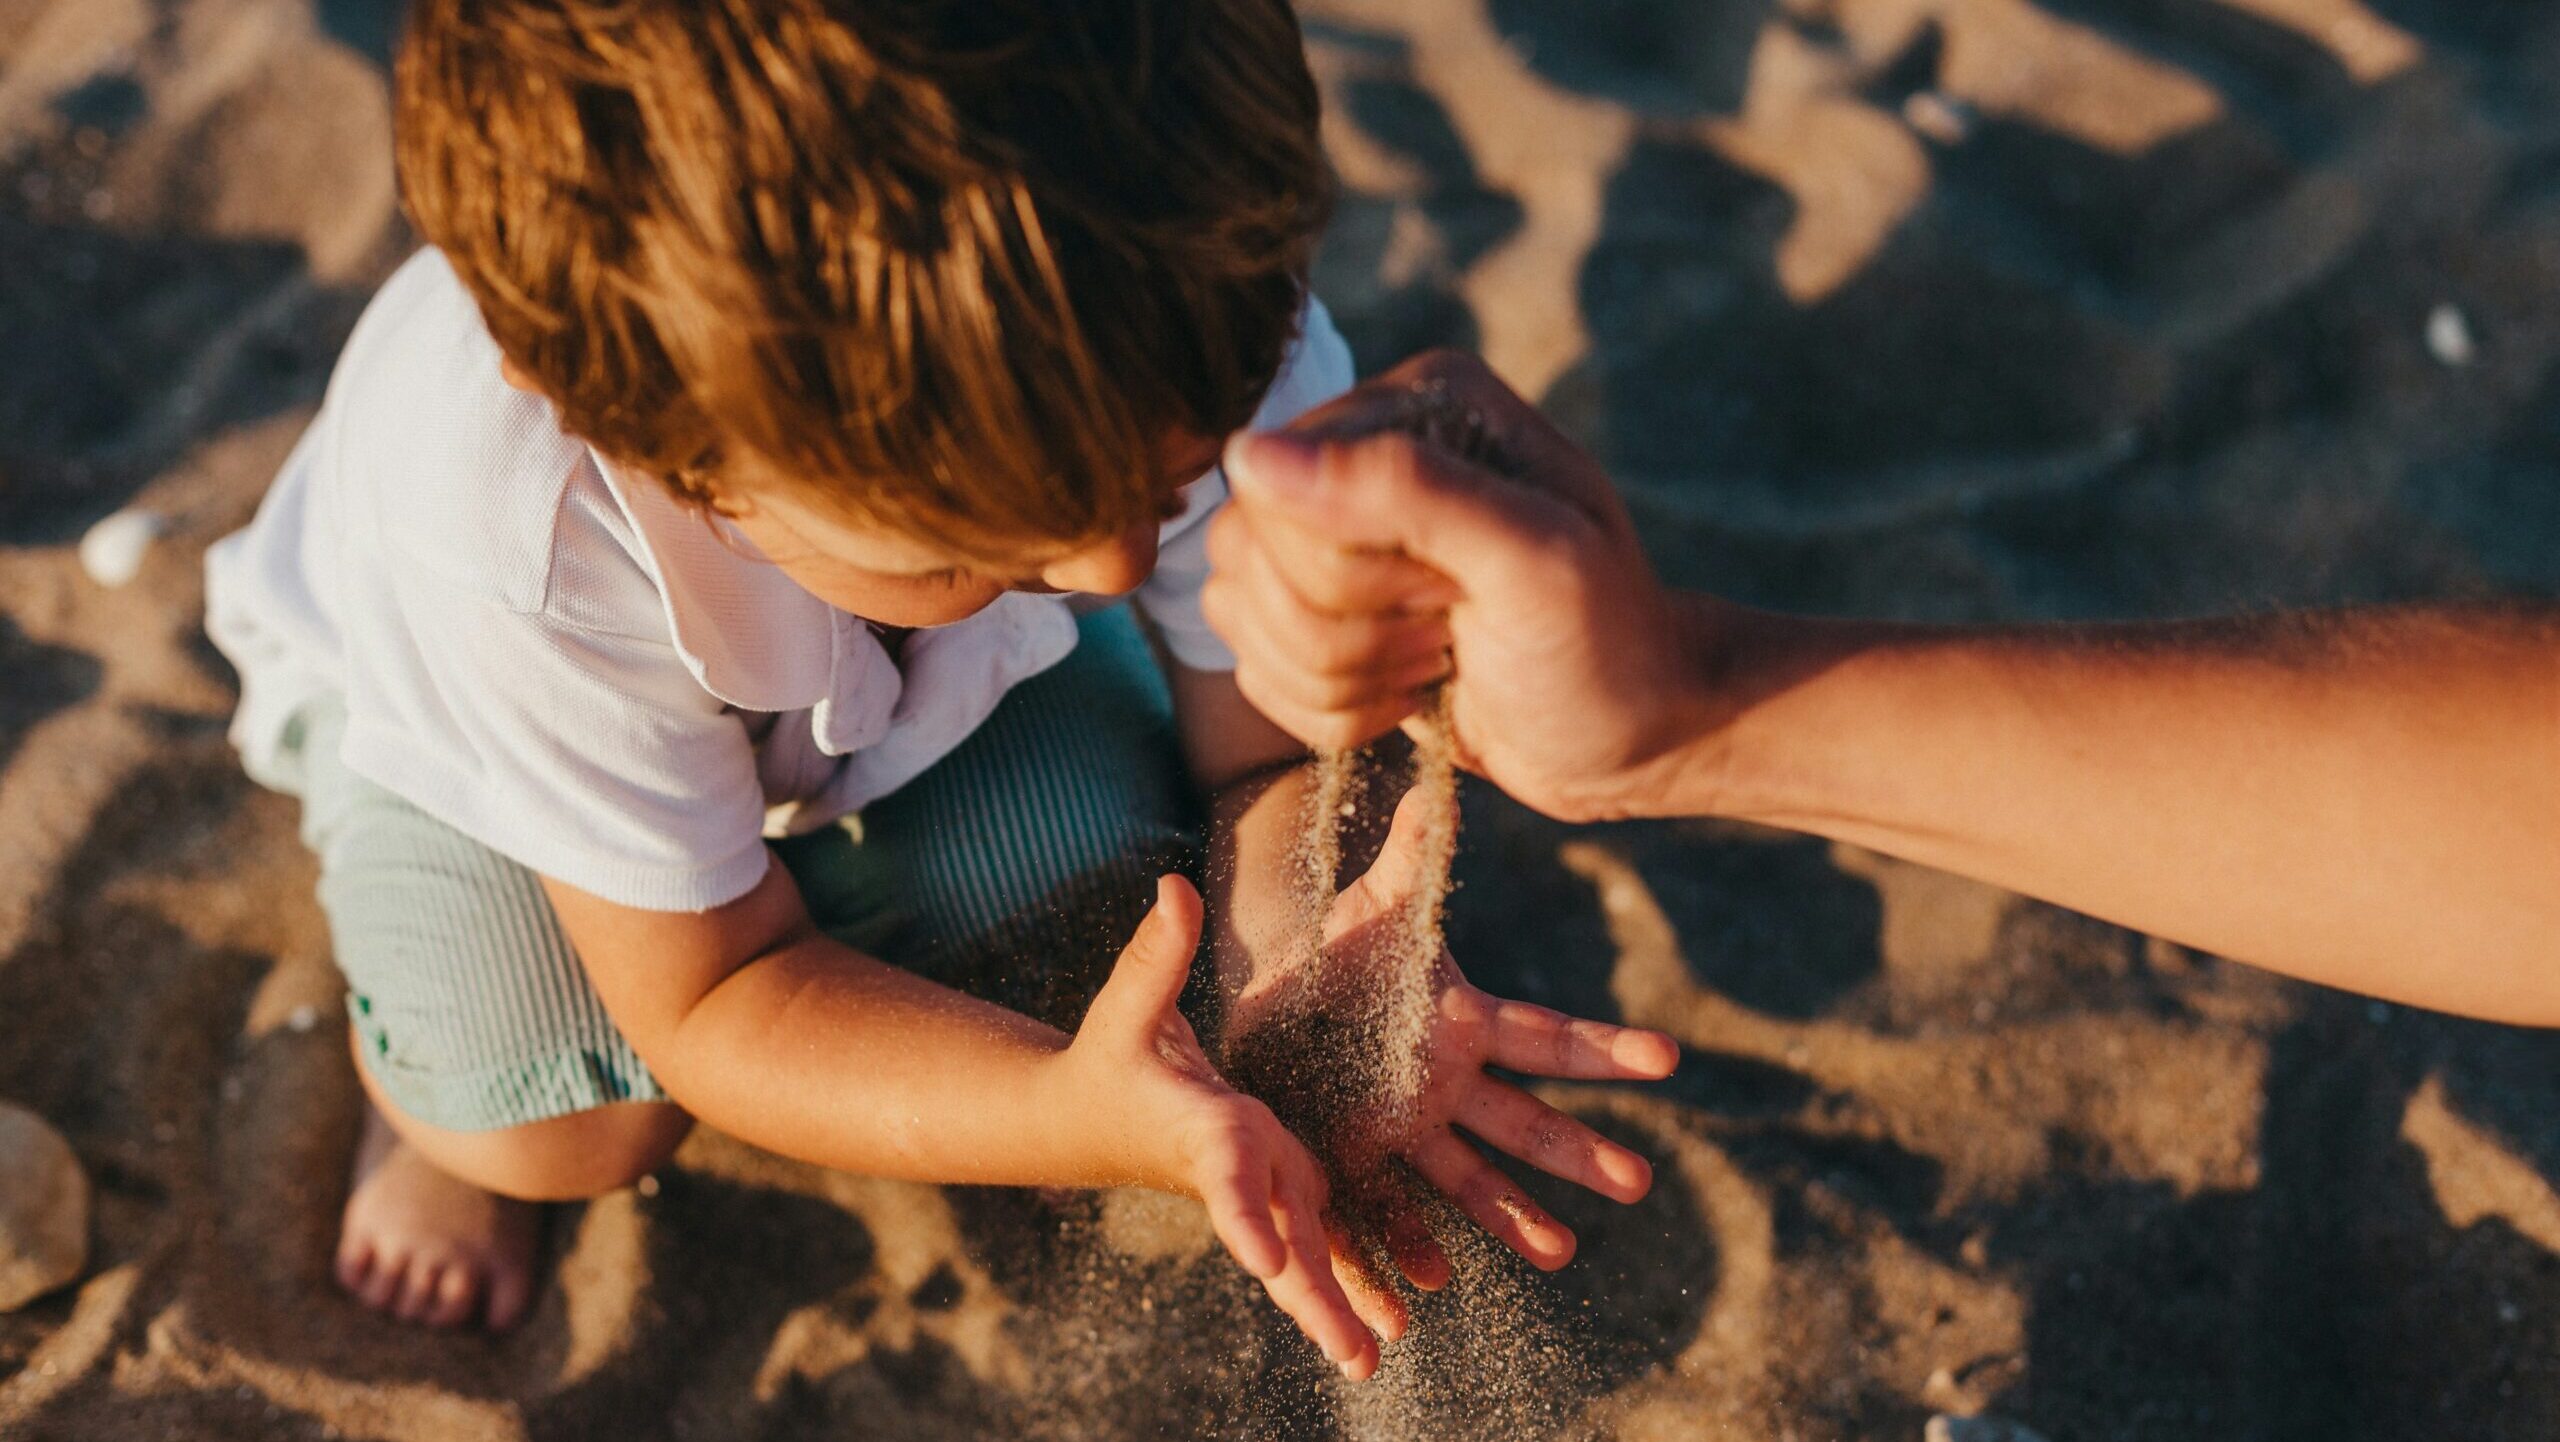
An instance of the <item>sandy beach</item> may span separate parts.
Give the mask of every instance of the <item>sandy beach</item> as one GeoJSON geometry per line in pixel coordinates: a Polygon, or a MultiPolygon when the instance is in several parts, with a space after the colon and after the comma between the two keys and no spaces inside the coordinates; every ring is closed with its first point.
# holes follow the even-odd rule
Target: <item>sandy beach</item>
{"type": "MultiPolygon", "coordinates": [[[[1542,1190],[1585,1242],[1554,1279],[1495,1274],[1432,1308],[1370,1395],[1323,1379],[1181,1204],[1132,1194],[1067,1205],[828,1174],[702,1132],[648,1185],[553,1215],[538,1304],[508,1337],[427,1334],[364,1312],[326,1274],[360,1102],[294,804],[246,781],[223,738],[235,685],[201,633],[203,549],[250,516],[371,289],[414,244],[394,208],[386,86],[391,0],[0,0],[0,1092],[67,1136],[95,1190],[89,1266],[77,1282],[0,1318],[0,1440],[180,1439],[1337,1439],[1918,1440],[1933,1414],[2010,1418],[2053,1442],[2482,1442],[2560,1437],[2560,1040],[2346,998],[1858,849],[1715,823],[1569,829],[1470,791],[1451,945],[1486,989],[1672,1032],[1688,1060],[1665,1085],[1545,1093],[1655,1160],[1657,1191],[1633,1209],[1542,1190]],[[95,521],[129,507],[159,522],[131,582],[101,586],[75,552],[95,521]]],[[[1940,619],[2131,617],[2364,600],[2560,594],[2560,6],[2462,0],[1311,0],[1302,5],[1345,199],[1316,276],[1367,371],[1434,343],[1475,346],[1607,461],[1670,579],[1791,610],[1940,619]]]]}

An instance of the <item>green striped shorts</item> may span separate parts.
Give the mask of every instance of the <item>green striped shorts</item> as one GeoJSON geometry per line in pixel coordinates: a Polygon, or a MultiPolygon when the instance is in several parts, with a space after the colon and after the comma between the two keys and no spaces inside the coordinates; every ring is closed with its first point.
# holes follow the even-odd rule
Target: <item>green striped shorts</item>
{"type": "MultiPolygon", "coordinates": [[[[850,946],[1061,1025],[1071,1027],[1150,903],[1156,875],[1196,865],[1197,814],[1180,769],[1164,679],[1125,605],[1083,618],[1078,646],[1061,664],[1013,689],[979,730],[922,776],[840,824],[772,844],[821,927],[850,946]]],[[[667,1097],[603,1009],[532,873],[338,764],[342,711],[323,704],[297,718],[303,839],[320,859],[320,887],[362,1063],[398,1110],[441,1129],[502,1129],[619,1102],[667,1097]]]]}

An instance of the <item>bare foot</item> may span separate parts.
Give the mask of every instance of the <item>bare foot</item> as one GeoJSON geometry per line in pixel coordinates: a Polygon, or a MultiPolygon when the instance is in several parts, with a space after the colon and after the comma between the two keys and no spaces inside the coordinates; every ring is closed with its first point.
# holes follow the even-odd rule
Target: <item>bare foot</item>
{"type": "Polygon", "coordinates": [[[446,1329],[481,1317],[492,1330],[507,1330],[522,1318],[530,1297],[539,1205],[494,1195],[438,1169],[400,1137],[369,1103],[354,1162],[335,1269],[340,1285],[368,1306],[405,1320],[446,1329]]]}

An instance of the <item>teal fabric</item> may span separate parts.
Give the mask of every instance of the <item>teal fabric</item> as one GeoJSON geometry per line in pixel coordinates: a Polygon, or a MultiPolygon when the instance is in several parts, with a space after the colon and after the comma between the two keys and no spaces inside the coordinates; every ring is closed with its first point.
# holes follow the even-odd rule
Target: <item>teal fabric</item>
{"type": "MultiPolygon", "coordinates": [[[[854,819],[774,845],[821,928],[852,946],[1063,1025],[1070,1025],[1149,902],[1158,873],[1191,867],[1197,855],[1196,816],[1180,771],[1164,677],[1125,606],[1084,618],[1077,648],[1059,665],[1014,689],[978,731],[935,767],[854,819]]],[[[362,1062],[393,1104],[411,1117],[451,1131],[501,1129],[620,1101],[665,1099],[666,1095],[604,1011],[531,872],[336,764],[343,715],[324,705],[302,715],[286,740],[304,804],[302,836],[321,861],[320,885],[362,1062]]]]}

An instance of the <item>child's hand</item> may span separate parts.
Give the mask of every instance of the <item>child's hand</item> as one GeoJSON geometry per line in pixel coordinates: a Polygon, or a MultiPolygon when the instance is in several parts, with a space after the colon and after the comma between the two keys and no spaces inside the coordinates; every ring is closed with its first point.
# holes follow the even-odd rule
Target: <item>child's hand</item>
{"type": "MultiPolygon", "coordinates": [[[[1458,1133],[1462,1131],[1522,1162],[1624,1204],[1640,1200],[1650,1189],[1651,1168],[1642,1157],[1487,1071],[1488,1066],[1538,1077],[1647,1081],[1669,1076],[1679,1060],[1676,1042],[1661,1033],[1572,1018],[1546,1008],[1495,998],[1469,984],[1444,950],[1428,978],[1430,1015],[1418,1038],[1421,1089],[1389,1134],[1353,1127],[1349,1144],[1369,1154],[1398,1156],[1475,1221],[1541,1270],[1559,1269],[1574,1255],[1575,1237],[1458,1133]]],[[[1312,1007],[1339,1015],[1375,1014],[1381,990],[1398,982],[1388,972],[1405,902],[1416,885],[1425,798],[1410,792],[1396,811],[1386,844],[1368,873],[1340,894],[1327,921],[1325,950],[1310,986],[1285,977],[1238,1000],[1234,1011],[1239,1036],[1273,1023],[1275,1011],[1296,1013],[1312,1007]]],[[[1400,1269],[1418,1286],[1434,1290],[1448,1279],[1447,1261],[1418,1214],[1385,1199],[1384,1244],[1400,1269]]]]}
{"type": "Polygon", "coordinates": [[[1378,1367],[1377,1333],[1391,1341],[1405,1329],[1405,1313],[1391,1293],[1366,1280],[1349,1247],[1327,1231],[1327,1179],[1313,1158],[1261,1102],[1236,1090],[1218,1074],[1176,1004],[1199,944],[1203,906],[1193,886],[1176,875],[1159,881],[1157,905],[1136,931],[1059,1063],[1070,1070],[1069,1096],[1084,1098],[1091,1117],[1104,1123],[1139,1181],[1201,1199],[1222,1242],[1277,1303],[1349,1378],[1363,1380],[1378,1367]]]}

